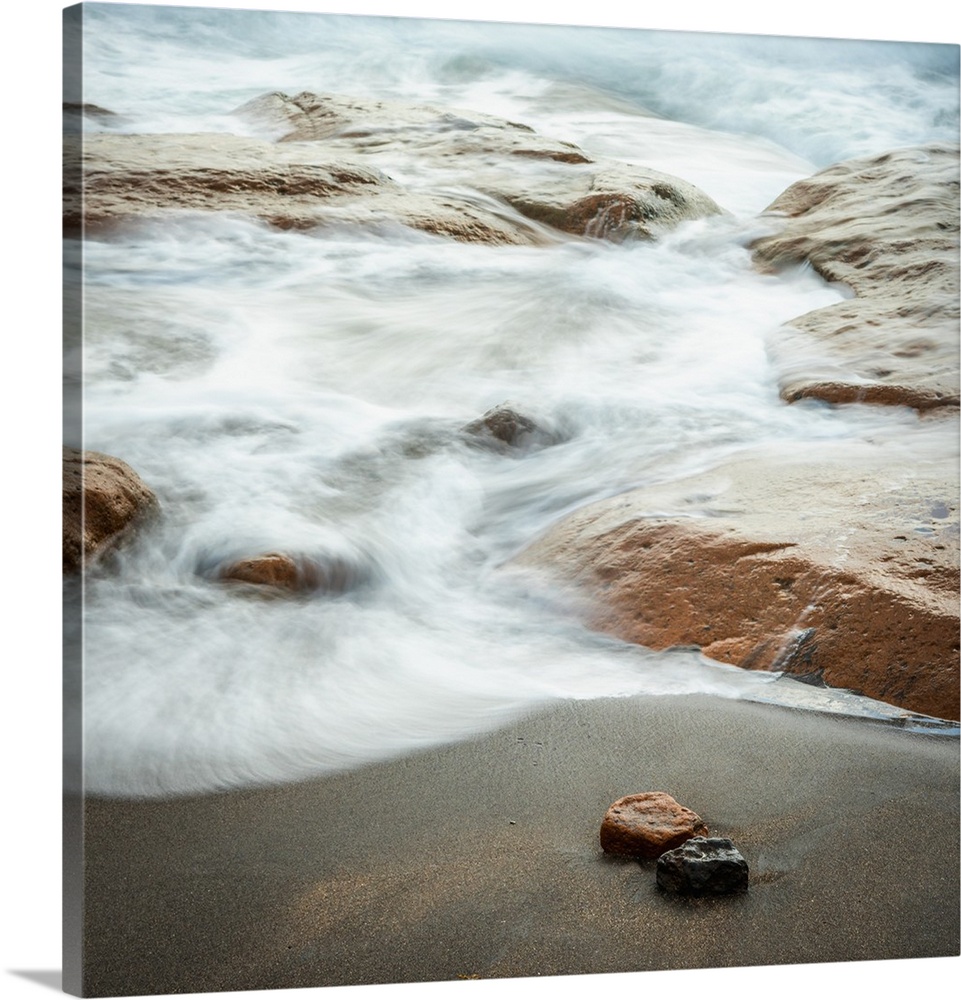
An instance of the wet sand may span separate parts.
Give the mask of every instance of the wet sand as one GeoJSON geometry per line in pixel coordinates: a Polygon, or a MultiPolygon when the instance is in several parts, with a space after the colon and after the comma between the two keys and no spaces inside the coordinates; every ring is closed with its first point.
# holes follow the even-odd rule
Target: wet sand
{"type": "Polygon", "coordinates": [[[890,725],[699,696],[564,703],[480,739],[301,784],[164,801],[88,800],[86,808],[86,994],[94,996],[125,995],[942,956],[959,955],[958,739],[911,734],[890,725]],[[608,804],[622,795],[643,790],[665,790],[702,815],[713,833],[733,838],[751,865],[750,892],[735,898],[693,901],[664,896],[655,888],[655,865],[605,857],[598,848],[597,829],[608,804]]]}

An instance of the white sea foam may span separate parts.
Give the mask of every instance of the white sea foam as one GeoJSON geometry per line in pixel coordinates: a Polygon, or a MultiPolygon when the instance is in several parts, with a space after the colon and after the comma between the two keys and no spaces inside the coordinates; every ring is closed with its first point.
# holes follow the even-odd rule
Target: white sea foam
{"type": "Polygon", "coordinates": [[[769,367],[764,340],[781,322],[842,297],[808,270],[776,278],[755,273],[745,246],[768,199],[823,158],[940,136],[958,117],[943,80],[951,65],[939,47],[814,49],[702,38],[552,30],[531,46],[532,29],[215,12],[92,7],[87,99],[127,116],[114,127],[133,131],[237,128],[223,112],[264,90],[335,90],[459,105],[516,118],[609,155],[671,170],[705,186],[732,214],[685,226],[657,243],[615,246],[579,240],[537,249],[461,245],[399,230],[374,234],[277,232],[250,220],[193,215],[131,227],[123,238],[86,244],[84,445],[126,459],[158,493],[164,515],[87,585],[85,620],[85,781],[90,792],[155,795],[299,778],[477,732],[550,698],[692,691],[748,697],[771,678],[720,667],[689,652],[654,654],[588,633],[551,592],[501,568],[506,559],[566,510],[616,491],[703,469],[746,447],[853,441],[883,434],[909,455],[933,433],[909,413],[783,405],[769,367]],[[351,566],[356,586],[341,595],[280,601],[253,600],[213,583],[218,566],[276,549],[351,566]],[[469,446],[457,429],[505,399],[538,416],[561,443],[516,459],[469,446]],[[645,118],[646,106],[677,121],[645,118]]]}

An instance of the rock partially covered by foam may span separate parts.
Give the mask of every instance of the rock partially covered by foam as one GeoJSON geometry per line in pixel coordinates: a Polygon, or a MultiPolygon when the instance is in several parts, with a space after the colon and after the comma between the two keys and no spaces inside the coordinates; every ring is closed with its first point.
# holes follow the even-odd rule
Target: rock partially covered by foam
{"type": "Polygon", "coordinates": [[[479,418],[465,425],[461,430],[475,443],[497,450],[517,449],[522,450],[554,444],[559,440],[558,435],[529,416],[524,414],[510,404],[504,403],[490,409],[479,418]]]}
{"type": "Polygon", "coordinates": [[[352,589],[365,580],[367,575],[358,567],[341,558],[333,557],[322,559],[284,553],[272,552],[235,561],[224,567],[218,573],[219,579],[227,583],[244,584],[294,593],[307,593],[340,594],[352,589]]]}
{"type": "Polygon", "coordinates": [[[959,405],[959,148],[951,145],[930,145],[837,164],[791,186],[767,208],[779,231],[753,243],[754,260],[767,271],[808,263],[828,281],[842,283],[854,292],[855,297],[794,319],[772,339],[771,354],[780,374],[781,394],[788,402],[810,397],[833,403],[859,402],[910,406],[922,410],[959,405]]]}
{"type": "Polygon", "coordinates": [[[613,161],[596,160],[572,144],[544,137],[524,125],[481,114],[304,92],[293,97],[279,93],[263,95],[234,112],[246,132],[255,129],[260,137],[224,134],[138,135],[97,133],[64,139],[66,163],[82,162],[82,180],[67,181],[64,192],[64,226],[96,229],[133,216],[156,216],[173,211],[235,212],[253,216],[281,228],[306,229],[324,225],[379,226],[394,224],[465,242],[535,245],[557,242],[562,233],[618,240],[653,237],[685,220],[720,213],[718,206],[698,188],[670,175],[613,161]]]}

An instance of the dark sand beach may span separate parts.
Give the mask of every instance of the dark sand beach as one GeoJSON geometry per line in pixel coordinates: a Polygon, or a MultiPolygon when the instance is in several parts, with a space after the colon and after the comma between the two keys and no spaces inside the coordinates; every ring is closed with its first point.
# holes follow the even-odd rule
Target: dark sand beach
{"type": "Polygon", "coordinates": [[[479,739],[296,785],[161,801],[86,800],[85,990],[88,995],[121,995],[946,956],[959,954],[958,741],[951,737],[911,734],[892,725],[700,696],[565,702],[479,739]],[[655,864],[604,857],[598,845],[599,821],[614,798],[642,790],[666,790],[704,817],[713,834],[732,837],[751,865],[750,890],[744,896],[692,901],[664,895],[655,887],[655,864]]]}

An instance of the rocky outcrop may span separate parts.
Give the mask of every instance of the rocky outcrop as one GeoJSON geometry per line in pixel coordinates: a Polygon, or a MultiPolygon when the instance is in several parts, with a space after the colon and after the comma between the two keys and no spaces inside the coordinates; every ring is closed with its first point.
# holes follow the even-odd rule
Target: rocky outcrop
{"type": "Polygon", "coordinates": [[[730,839],[716,837],[694,837],[676,849],[665,852],[658,858],[656,872],[656,884],[665,891],[685,895],[699,896],[714,895],[727,895],[748,891],[749,865],[730,839]]]}
{"type": "Polygon", "coordinates": [[[796,318],[772,340],[771,353],[779,371],[782,397],[789,401],[812,397],[835,403],[858,402],[910,406],[922,410],[959,404],[959,151],[957,146],[933,145],[840,163],[789,187],[766,211],[785,220],[776,233],[753,243],[755,263],[768,271],[808,263],[827,280],[844,284],[856,297],[796,318]]]}
{"type": "MultiPolygon", "coordinates": [[[[410,191],[360,162],[334,158],[330,151],[310,146],[280,145],[257,139],[226,135],[151,135],[95,134],[85,136],[82,147],[83,187],[66,186],[64,192],[64,228],[73,229],[84,223],[92,231],[130,217],[157,217],[171,211],[233,212],[253,216],[281,229],[308,229],[322,225],[375,225],[393,222],[462,241],[498,244],[534,244],[546,241],[529,226],[519,225],[485,206],[460,198],[410,191]]],[[[68,138],[64,145],[68,161],[79,152],[68,138]]]]}
{"type": "Polygon", "coordinates": [[[693,836],[707,836],[708,828],[698,815],[664,792],[654,791],[625,796],[614,802],[604,816],[600,830],[600,843],[604,852],[629,857],[649,859],[657,858],[664,852],[677,847],[693,836]]]}
{"type": "Polygon", "coordinates": [[[362,155],[389,172],[397,166],[427,165],[440,183],[474,189],[508,204],[527,218],[567,233],[621,240],[631,237],[651,238],[685,220],[720,213],[718,206],[699,189],[676,177],[614,161],[596,159],[572,144],[539,135],[528,126],[482,114],[305,92],[292,97],[277,93],[262,96],[236,112],[279,133],[283,142],[323,142],[352,156],[362,155]]]}
{"type": "Polygon", "coordinates": [[[626,493],[585,507],[560,522],[518,557],[518,565],[544,570],[559,586],[571,586],[586,603],[585,618],[593,627],[655,649],[694,644],[713,659],[747,668],[778,670],[831,686],[850,689],[922,714],[959,719],[958,515],[956,438],[934,424],[928,453],[920,446],[910,454],[871,445],[832,450],[823,444],[816,454],[754,454],[676,483],[626,493]]]}
{"type": "Polygon", "coordinates": [[[133,470],[121,460],[101,453],[63,447],[62,515],[63,523],[63,573],[73,573],[102,552],[117,544],[132,527],[157,508],[157,498],[133,470]]]}
{"type": "Polygon", "coordinates": [[[562,233],[613,239],[653,237],[685,220],[718,213],[718,206],[695,187],[669,175],[612,161],[596,161],[573,145],[542,137],[526,126],[485,115],[445,111],[427,107],[304,93],[294,96],[267,94],[237,110],[237,117],[270,139],[223,134],[156,135],[92,134],[64,139],[66,163],[83,158],[83,184],[67,181],[64,192],[64,226],[72,230],[84,223],[93,230],[131,216],[153,216],[173,210],[235,212],[254,216],[282,229],[342,224],[376,226],[390,222],[466,242],[533,245],[554,242],[562,233]]]}

